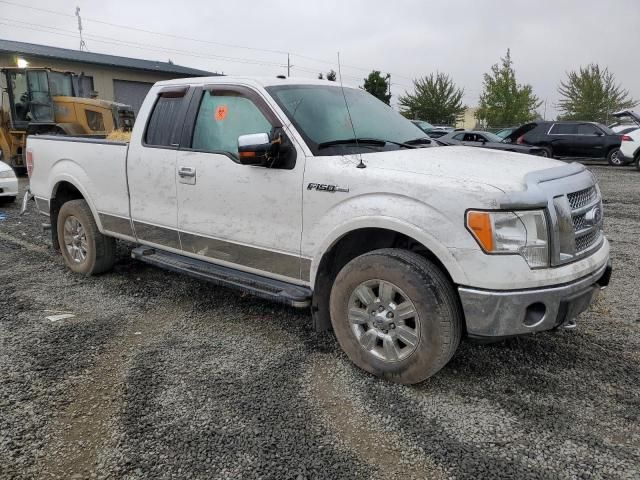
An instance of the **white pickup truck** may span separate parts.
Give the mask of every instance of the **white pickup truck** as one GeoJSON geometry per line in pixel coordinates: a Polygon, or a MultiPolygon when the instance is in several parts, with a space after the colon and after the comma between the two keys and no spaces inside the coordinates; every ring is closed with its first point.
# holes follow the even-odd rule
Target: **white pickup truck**
{"type": "Polygon", "coordinates": [[[129,143],[53,136],[30,136],[26,147],[31,190],[39,210],[50,218],[53,241],[71,270],[87,275],[108,271],[114,262],[115,239],[131,242],[135,259],[310,310],[316,329],[333,328],[341,346],[355,364],[372,373],[400,383],[418,383],[441,369],[454,354],[462,336],[491,339],[575,326],[573,319],[590,305],[596,291],[607,286],[611,272],[608,243],[602,232],[602,198],[595,177],[581,165],[500,151],[462,147],[433,147],[418,127],[364,91],[321,80],[267,79],[218,77],[160,82],[151,89],[140,111],[129,143]]]}

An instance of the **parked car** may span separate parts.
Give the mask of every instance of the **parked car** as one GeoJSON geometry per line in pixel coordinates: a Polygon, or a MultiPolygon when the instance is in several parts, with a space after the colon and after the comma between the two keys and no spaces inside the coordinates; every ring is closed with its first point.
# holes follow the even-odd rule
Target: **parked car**
{"type": "Polygon", "coordinates": [[[18,193],[18,181],[14,171],[11,166],[0,160],[0,202],[12,202],[15,200],[18,193]]]}
{"type": "Polygon", "coordinates": [[[630,163],[635,162],[636,168],[640,170],[640,115],[630,110],[623,110],[614,114],[613,116],[628,124],[632,124],[632,126],[620,131],[621,137],[621,141],[620,158],[623,163],[630,163]]]}
{"type": "Polygon", "coordinates": [[[507,127],[509,128],[504,128],[500,130],[499,130],[494,134],[496,135],[502,139],[504,139],[509,136],[512,132],[516,130],[518,127],[507,127]]]}
{"type": "Polygon", "coordinates": [[[609,244],[602,230],[602,199],[594,176],[582,165],[468,147],[423,148],[412,141],[424,139],[424,131],[365,91],[316,80],[210,77],[162,81],[152,86],[140,110],[130,143],[59,136],[30,136],[27,141],[28,170],[36,206],[49,219],[54,249],[59,249],[69,270],[86,275],[104,273],[115,264],[115,238],[132,243],[134,259],[308,310],[318,331],[332,327],[341,346],[355,364],[371,373],[400,383],[416,383],[436,373],[452,358],[463,334],[485,340],[575,326],[574,318],[586,309],[610,279],[609,244]]]}
{"type": "Polygon", "coordinates": [[[429,132],[433,130],[435,127],[431,124],[428,122],[421,120],[412,120],[412,123],[422,130],[425,133],[429,134],[429,132]]]}
{"type": "Polygon", "coordinates": [[[541,156],[546,156],[546,150],[538,147],[524,145],[520,145],[513,143],[504,143],[502,139],[493,133],[482,131],[463,131],[461,132],[455,131],[438,138],[439,142],[449,145],[460,145],[485,148],[508,151],[519,153],[536,155],[541,156]]]}
{"type": "Polygon", "coordinates": [[[547,156],[552,157],[573,157],[606,158],[610,165],[616,166],[624,164],[618,157],[621,140],[620,136],[604,125],[592,122],[566,121],[552,122],[548,121],[535,121],[526,124],[513,131],[505,140],[513,143],[537,146],[546,150],[547,156]]]}
{"type": "Polygon", "coordinates": [[[453,127],[434,126],[428,122],[421,120],[412,120],[412,123],[418,127],[432,139],[438,138],[448,133],[453,130],[453,127]]]}

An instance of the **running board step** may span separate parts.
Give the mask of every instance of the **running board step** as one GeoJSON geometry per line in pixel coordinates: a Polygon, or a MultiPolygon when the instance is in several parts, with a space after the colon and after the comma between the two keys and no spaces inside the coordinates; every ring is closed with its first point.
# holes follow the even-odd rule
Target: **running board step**
{"type": "Polygon", "coordinates": [[[187,257],[182,255],[160,251],[149,247],[141,246],[132,250],[131,255],[134,259],[156,266],[184,274],[219,285],[238,289],[256,296],[300,308],[308,307],[311,303],[312,290],[307,287],[296,285],[281,281],[187,257]]]}

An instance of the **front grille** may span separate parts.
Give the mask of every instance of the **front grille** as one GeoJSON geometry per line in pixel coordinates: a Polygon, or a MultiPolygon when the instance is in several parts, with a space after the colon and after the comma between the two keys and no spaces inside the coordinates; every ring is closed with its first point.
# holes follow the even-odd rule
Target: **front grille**
{"type": "Polygon", "coordinates": [[[567,194],[567,199],[571,208],[572,222],[574,231],[575,245],[575,256],[578,257],[584,254],[600,241],[602,237],[602,223],[601,214],[599,220],[594,225],[591,210],[596,207],[602,211],[602,204],[599,198],[598,189],[594,186],[575,192],[567,194]]]}
{"type": "Polygon", "coordinates": [[[601,230],[599,228],[590,231],[582,236],[576,238],[576,252],[579,254],[593,246],[600,238],[601,234],[601,230]]]}
{"type": "Polygon", "coordinates": [[[581,230],[586,227],[585,216],[585,214],[580,214],[573,216],[572,220],[573,220],[574,231],[578,231],[581,230]]]}
{"type": "Polygon", "coordinates": [[[567,194],[567,198],[568,198],[571,209],[575,210],[590,204],[591,203],[596,200],[598,194],[595,185],[591,187],[575,192],[567,194]]]}

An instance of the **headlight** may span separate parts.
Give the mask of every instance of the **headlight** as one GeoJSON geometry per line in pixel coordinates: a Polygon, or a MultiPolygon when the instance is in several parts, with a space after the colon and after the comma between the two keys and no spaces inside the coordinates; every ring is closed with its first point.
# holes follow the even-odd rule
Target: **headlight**
{"type": "Polygon", "coordinates": [[[14,171],[10,169],[11,170],[6,170],[0,171],[0,178],[14,178],[15,176],[15,175],[14,171]]]}
{"type": "Polygon", "coordinates": [[[467,227],[486,253],[491,254],[519,254],[525,259],[531,268],[549,267],[549,248],[547,224],[544,210],[532,210],[529,211],[499,212],[467,211],[466,221],[467,227]]]}

